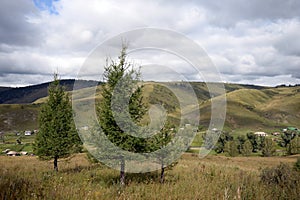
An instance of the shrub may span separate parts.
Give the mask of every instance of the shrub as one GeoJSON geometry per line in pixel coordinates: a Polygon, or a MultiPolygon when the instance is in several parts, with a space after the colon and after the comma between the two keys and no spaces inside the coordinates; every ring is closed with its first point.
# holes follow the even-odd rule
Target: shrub
{"type": "Polygon", "coordinates": [[[273,140],[269,138],[265,138],[263,144],[262,151],[262,155],[265,157],[273,156],[276,151],[276,149],[275,145],[276,145],[274,141],[271,141],[273,140]]]}
{"type": "Polygon", "coordinates": [[[300,172],[300,157],[298,157],[296,163],[294,165],[295,170],[299,172],[300,172]]]}
{"type": "Polygon", "coordinates": [[[244,156],[250,156],[253,150],[253,148],[251,142],[249,140],[245,140],[247,141],[242,145],[242,150],[241,151],[244,156]]]}
{"type": "Polygon", "coordinates": [[[238,145],[236,141],[228,141],[225,145],[225,149],[224,149],[226,153],[227,151],[228,155],[234,157],[238,155],[239,153],[238,149],[238,145]]]}
{"type": "Polygon", "coordinates": [[[296,187],[300,188],[300,176],[293,168],[286,164],[282,163],[279,163],[281,164],[273,168],[267,168],[262,170],[261,175],[261,181],[266,184],[271,185],[276,185],[282,187],[280,188],[292,189],[296,187]]]}
{"type": "Polygon", "coordinates": [[[300,153],[300,137],[296,136],[298,137],[296,137],[293,139],[291,141],[287,146],[287,153],[290,155],[296,154],[300,153]]]}

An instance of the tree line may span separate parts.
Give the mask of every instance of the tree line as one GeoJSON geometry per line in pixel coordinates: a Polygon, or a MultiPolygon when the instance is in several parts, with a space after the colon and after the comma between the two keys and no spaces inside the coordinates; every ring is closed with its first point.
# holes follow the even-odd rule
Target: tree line
{"type": "Polygon", "coordinates": [[[291,155],[300,153],[300,134],[296,131],[292,131],[288,130],[283,132],[279,137],[281,138],[276,141],[271,138],[264,136],[259,136],[254,134],[250,132],[245,135],[240,135],[236,138],[235,138],[227,132],[217,131],[220,133],[214,133],[220,135],[218,141],[214,147],[212,143],[207,142],[210,141],[206,134],[203,134],[202,137],[206,140],[206,144],[206,148],[209,149],[213,148],[216,153],[226,153],[230,156],[239,156],[237,155],[249,156],[253,153],[261,152],[262,156],[267,157],[275,155],[277,149],[280,147],[286,151],[287,155],[291,155]]]}

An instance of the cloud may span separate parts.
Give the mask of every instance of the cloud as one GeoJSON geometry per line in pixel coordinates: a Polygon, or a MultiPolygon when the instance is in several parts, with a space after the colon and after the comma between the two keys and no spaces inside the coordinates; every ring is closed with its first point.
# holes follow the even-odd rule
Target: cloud
{"type": "Polygon", "coordinates": [[[42,32],[40,28],[37,23],[30,22],[30,16],[37,15],[39,14],[37,10],[34,6],[32,2],[28,1],[19,1],[3,0],[0,4],[1,4],[0,9],[0,39],[1,45],[24,46],[33,46],[37,45],[41,42],[42,32]]]}
{"type": "Polygon", "coordinates": [[[297,20],[291,20],[285,24],[282,30],[282,34],[277,39],[275,43],[274,42],[274,47],[281,53],[288,56],[300,56],[300,42],[299,38],[300,28],[300,22],[297,20]]]}
{"type": "MultiPolygon", "coordinates": [[[[300,45],[299,41],[300,21],[300,2],[296,0],[234,1],[235,0],[197,1],[127,1],[89,0],[91,1],[77,0],[72,1],[66,0],[55,1],[47,0],[22,1],[12,0],[3,0],[0,4],[0,85],[17,85],[39,83],[43,81],[42,77],[51,77],[54,71],[58,70],[62,77],[75,77],[85,59],[95,47],[107,39],[122,32],[142,27],[154,27],[173,30],[183,34],[203,47],[221,73],[224,80],[230,82],[256,83],[267,85],[280,84],[284,81],[294,83],[299,83],[300,45]],[[21,82],[19,77],[23,74],[23,78],[21,82]]],[[[137,57],[137,62],[151,63],[155,66],[166,66],[163,73],[155,74],[157,67],[151,70],[147,67],[149,80],[151,74],[159,80],[175,78],[168,71],[168,67],[176,70],[192,80],[202,77],[181,61],[175,59],[171,56],[166,56],[160,53],[147,55],[147,52],[137,57]]],[[[167,38],[162,39],[154,34],[152,39],[159,43],[173,45],[177,45],[167,38]]],[[[193,55],[193,51],[187,48],[183,50],[193,55]]],[[[88,69],[86,75],[92,74],[88,69]]]]}
{"type": "Polygon", "coordinates": [[[234,25],[241,21],[270,20],[272,21],[274,20],[287,19],[295,18],[299,18],[300,14],[299,12],[300,4],[299,0],[289,0],[285,1],[277,0],[254,0],[250,1],[244,0],[239,1],[233,0],[221,0],[207,1],[204,0],[200,1],[194,1],[199,3],[197,4],[206,8],[209,14],[209,20],[214,24],[227,27],[236,26],[234,25]]]}

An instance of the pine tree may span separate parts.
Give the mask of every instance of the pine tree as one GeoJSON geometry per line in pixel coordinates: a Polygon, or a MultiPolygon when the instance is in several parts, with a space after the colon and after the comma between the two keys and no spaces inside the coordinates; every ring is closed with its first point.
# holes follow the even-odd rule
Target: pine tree
{"type": "MultiPolygon", "coordinates": [[[[102,99],[97,108],[97,113],[101,128],[106,136],[113,144],[126,151],[138,153],[147,152],[148,150],[147,139],[140,137],[136,137],[139,133],[137,126],[147,110],[143,102],[142,93],[142,86],[138,85],[140,81],[140,74],[138,70],[133,69],[132,64],[126,61],[126,51],[127,47],[123,45],[119,58],[117,62],[113,61],[105,67],[104,78],[105,84],[101,91],[102,99]],[[129,111],[129,117],[128,114],[128,109],[129,111]]],[[[107,156],[116,156],[112,159],[120,159],[120,181],[121,185],[125,185],[125,162],[126,158],[122,155],[112,155],[107,156]]]]}
{"type": "Polygon", "coordinates": [[[48,89],[48,93],[49,97],[45,104],[41,108],[39,115],[39,130],[35,140],[34,152],[42,159],[54,159],[54,170],[58,172],[58,167],[57,162],[59,158],[68,156],[79,146],[81,142],[79,137],[76,131],[73,119],[73,114],[72,109],[68,95],[65,92],[63,88],[59,83],[58,76],[56,73],[54,76],[54,82],[51,83],[48,89]]]}

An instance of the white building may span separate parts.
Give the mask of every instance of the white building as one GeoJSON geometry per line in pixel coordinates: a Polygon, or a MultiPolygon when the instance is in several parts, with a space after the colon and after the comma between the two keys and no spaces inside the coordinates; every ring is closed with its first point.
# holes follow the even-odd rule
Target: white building
{"type": "Polygon", "coordinates": [[[267,136],[268,136],[268,134],[264,132],[256,132],[253,134],[264,137],[267,136]]]}
{"type": "Polygon", "coordinates": [[[26,136],[31,136],[31,131],[25,131],[24,134],[26,136]]]}

